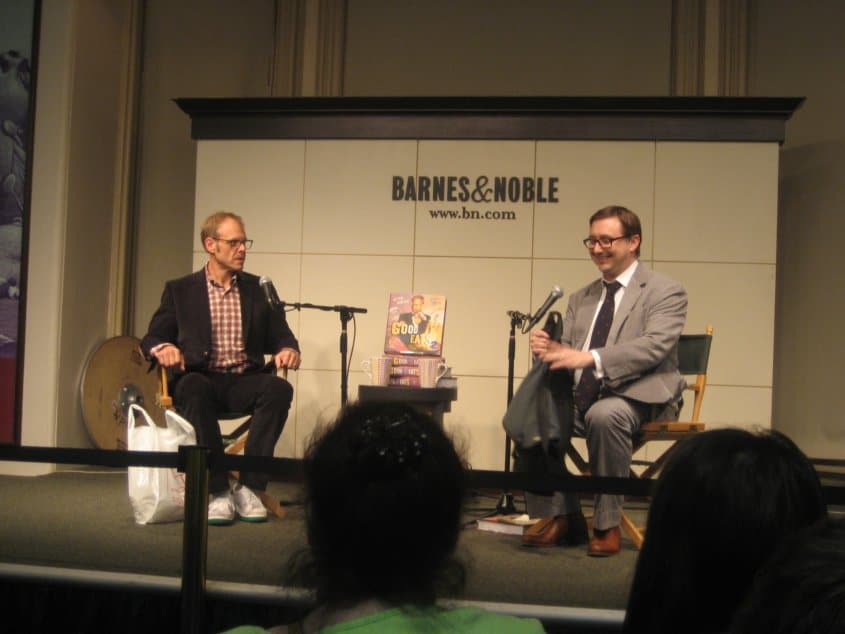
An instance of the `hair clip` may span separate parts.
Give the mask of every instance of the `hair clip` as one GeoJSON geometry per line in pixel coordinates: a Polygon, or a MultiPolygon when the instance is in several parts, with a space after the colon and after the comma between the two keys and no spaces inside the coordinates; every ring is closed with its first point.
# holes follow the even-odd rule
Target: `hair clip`
{"type": "Polygon", "coordinates": [[[404,466],[421,458],[427,444],[428,435],[415,424],[410,414],[404,413],[397,418],[381,416],[366,419],[361,426],[361,435],[363,439],[362,456],[370,455],[378,459],[383,467],[393,467],[404,466]]]}

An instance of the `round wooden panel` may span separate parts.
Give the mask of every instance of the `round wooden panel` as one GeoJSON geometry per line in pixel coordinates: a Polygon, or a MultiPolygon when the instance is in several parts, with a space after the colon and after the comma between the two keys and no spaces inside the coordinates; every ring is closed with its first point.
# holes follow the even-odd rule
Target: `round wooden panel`
{"type": "Polygon", "coordinates": [[[85,369],[81,386],[81,396],[84,421],[88,432],[97,447],[103,449],[127,449],[126,412],[130,403],[136,403],[146,409],[158,425],[164,426],[164,412],[156,403],[156,394],[158,387],[158,373],[154,370],[148,373],[149,365],[139,350],[140,340],[130,336],[120,336],[106,340],[91,355],[85,369]]]}

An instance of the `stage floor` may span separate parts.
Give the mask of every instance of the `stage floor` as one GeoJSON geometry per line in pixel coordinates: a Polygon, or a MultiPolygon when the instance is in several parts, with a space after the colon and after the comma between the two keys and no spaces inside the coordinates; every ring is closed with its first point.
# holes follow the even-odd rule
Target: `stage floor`
{"type": "MultiPolygon", "coordinates": [[[[41,477],[0,476],[0,506],[3,510],[0,526],[0,577],[104,584],[178,591],[182,552],[182,523],[139,526],[134,521],[128,497],[126,471],[110,470],[61,471],[41,477]]],[[[625,606],[637,555],[635,547],[624,537],[622,554],[609,558],[587,558],[586,547],[540,549],[523,547],[518,537],[477,530],[474,525],[462,531],[458,553],[468,566],[468,582],[461,600],[504,605],[507,612],[538,614],[579,613],[618,621],[625,606]]],[[[209,527],[207,574],[209,595],[250,597],[256,601],[290,601],[296,591],[281,584],[288,556],[305,546],[303,516],[297,485],[271,481],[269,491],[288,505],[288,516],[259,524],[239,522],[227,527],[209,527]]],[[[474,495],[465,508],[468,521],[492,511],[497,501],[496,493],[474,495]]],[[[642,519],[645,510],[633,510],[634,519],[642,519]]]]}

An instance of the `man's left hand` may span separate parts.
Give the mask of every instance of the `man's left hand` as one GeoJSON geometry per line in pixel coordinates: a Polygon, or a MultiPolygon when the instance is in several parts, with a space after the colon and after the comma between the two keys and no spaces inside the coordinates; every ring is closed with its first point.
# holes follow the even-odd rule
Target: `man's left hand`
{"type": "Polygon", "coordinates": [[[577,350],[552,341],[547,350],[540,358],[544,361],[549,363],[551,369],[575,369],[591,367],[595,366],[595,361],[592,355],[589,351],[577,350]]]}
{"type": "Polygon", "coordinates": [[[298,351],[292,348],[284,348],[274,356],[274,362],[277,369],[286,368],[296,370],[299,368],[301,359],[298,351]]]}

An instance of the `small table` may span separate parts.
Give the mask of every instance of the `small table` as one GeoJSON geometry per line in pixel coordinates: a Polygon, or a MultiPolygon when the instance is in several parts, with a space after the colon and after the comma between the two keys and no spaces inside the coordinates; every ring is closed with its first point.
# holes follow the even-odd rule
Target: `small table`
{"type": "Polygon", "coordinates": [[[457,400],[457,387],[413,388],[415,387],[360,385],[358,391],[359,402],[402,402],[417,408],[429,415],[442,426],[444,413],[451,411],[451,402],[457,400]]]}

